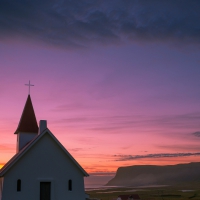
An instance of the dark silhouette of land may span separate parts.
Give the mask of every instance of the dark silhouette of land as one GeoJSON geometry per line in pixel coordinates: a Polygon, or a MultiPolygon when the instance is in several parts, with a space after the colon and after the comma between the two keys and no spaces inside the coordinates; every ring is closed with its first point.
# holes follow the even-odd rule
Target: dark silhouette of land
{"type": "Polygon", "coordinates": [[[197,163],[181,164],[164,166],[146,165],[131,166],[118,168],[118,169],[114,178],[109,181],[106,185],[107,186],[132,186],[136,187],[138,186],[165,185],[172,186],[191,185],[199,185],[200,181],[200,164],[198,161],[197,163]]]}

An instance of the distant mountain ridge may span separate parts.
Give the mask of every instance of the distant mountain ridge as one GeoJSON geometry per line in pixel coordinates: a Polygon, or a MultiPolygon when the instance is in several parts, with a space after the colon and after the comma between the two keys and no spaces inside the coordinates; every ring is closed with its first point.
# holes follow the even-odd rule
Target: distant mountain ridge
{"type": "Polygon", "coordinates": [[[200,182],[200,162],[197,162],[193,163],[184,164],[170,165],[165,166],[147,165],[140,165],[124,167],[119,167],[114,178],[109,181],[106,185],[109,186],[137,186],[158,185],[178,185],[186,183],[200,182]]]}

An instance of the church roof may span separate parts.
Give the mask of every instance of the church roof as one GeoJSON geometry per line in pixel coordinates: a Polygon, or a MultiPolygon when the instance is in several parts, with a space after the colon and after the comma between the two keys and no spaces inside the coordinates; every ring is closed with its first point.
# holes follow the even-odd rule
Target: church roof
{"type": "Polygon", "coordinates": [[[0,170],[0,177],[3,177],[18,161],[31,149],[35,147],[40,139],[46,135],[49,135],[53,140],[65,154],[77,167],[83,174],[85,176],[89,176],[88,174],[79,164],[73,157],[65,148],[57,139],[51,132],[47,127],[42,133],[37,136],[30,142],[21,150],[10,159],[0,170]]]}
{"type": "Polygon", "coordinates": [[[33,133],[37,133],[38,131],[38,127],[34,111],[30,95],[29,94],[23,111],[22,114],[20,121],[18,125],[18,127],[14,134],[16,134],[20,132],[33,133]]]}

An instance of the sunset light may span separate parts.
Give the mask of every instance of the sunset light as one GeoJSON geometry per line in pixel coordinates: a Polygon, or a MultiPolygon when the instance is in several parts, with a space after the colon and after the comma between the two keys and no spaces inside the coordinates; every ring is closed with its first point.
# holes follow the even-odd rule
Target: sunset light
{"type": "Polygon", "coordinates": [[[163,4],[158,0],[156,6],[148,1],[117,1],[118,3],[110,1],[72,1],[54,1],[49,6],[48,1],[26,4],[19,3],[13,0],[9,0],[10,3],[0,2],[0,119],[0,169],[15,155],[17,138],[15,133],[30,89],[24,84],[31,84],[30,93],[37,121],[47,119],[48,127],[59,141],[91,177],[86,180],[87,184],[94,183],[97,176],[96,183],[105,184],[113,176],[119,167],[137,165],[172,165],[181,163],[200,162],[200,94],[199,90],[200,82],[200,47],[199,1],[185,1],[182,7],[170,0],[163,4]]]}

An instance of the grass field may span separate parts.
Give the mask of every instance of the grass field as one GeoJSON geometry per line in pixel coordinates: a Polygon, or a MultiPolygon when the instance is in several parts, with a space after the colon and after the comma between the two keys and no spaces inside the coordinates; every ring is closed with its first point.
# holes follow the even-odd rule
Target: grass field
{"type": "Polygon", "coordinates": [[[181,186],[172,187],[168,186],[164,187],[150,187],[142,188],[126,187],[120,188],[102,188],[91,190],[86,190],[86,193],[89,194],[91,199],[94,198],[104,200],[111,200],[115,199],[119,196],[117,195],[130,194],[137,194],[139,195],[141,200],[184,200],[188,199],[195,200],[200,200],[200,185],[192,185],[184,186],[179,185],[181,186]]]}

